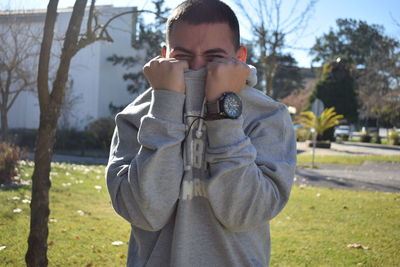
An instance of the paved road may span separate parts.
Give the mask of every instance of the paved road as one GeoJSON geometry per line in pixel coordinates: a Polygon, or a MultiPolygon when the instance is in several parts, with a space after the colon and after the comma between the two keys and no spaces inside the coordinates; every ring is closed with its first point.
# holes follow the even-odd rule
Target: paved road
{"type": "Polygon", "coordinates": [[[308,169],[298,168],[296,171],[295,184],[299,185],[318,186],[332,188],[356,190],[382,191],[385,192],[400,192],[400,163],[388,163],[366,162],[363,165],[357,166],[326,164],[319,164],[317,169],[308,169]]]}
{"type": "MultiPolygon", "coordinates": [[[[342,144],[336,143],[332,143],[330,149],[316,148],[316,155],[339,155],[343,154],[352,155],[395,155],[400,156],[400,146],[379,145],[375,144],[363,143],[346,142],[342,144]]],[[[307,142],[297,142],[297,149],[299,154],[311,154],[313,149],[309,147],[307,142]]]]}
{"type": "MultiPolygon", "coordinates": [[[[313,169],[297,168],[296,173],[295,184],[300,185],[306,185],[355,190],[364,190],[390,192],[400,192],[400,163],[366,162],[360,166],[339,165],[329,164],[318,164],[318,169],[313,169]]],[[[316,155],[387,155],[400,156],[400,147],[345,142],[347,143],[342,144],[332,143],[331,149],[316,149],[316,155]]],[[[298,154],[311,154],[313,150],[304,143],[298,143],[298,154]]]]}

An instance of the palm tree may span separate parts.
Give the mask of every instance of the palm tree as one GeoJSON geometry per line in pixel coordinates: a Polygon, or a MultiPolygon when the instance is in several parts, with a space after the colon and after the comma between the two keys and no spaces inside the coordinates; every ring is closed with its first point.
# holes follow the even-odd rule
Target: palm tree
{"type": "Polygon", "coordinates": [[[343,115],[335,113],[335,107],[331,107],[324,110],[321,115],[317,117],[312,111],[307,111],[301,112],[300,116],[296,121],[296,123],[300,123],[304,125],[305,128],[314,129],[315,129],[316,132],[318,137],[321,137],[326,130],[330,128],[335,126],[340,123],[340,119],[342,119],[343,115]]]}

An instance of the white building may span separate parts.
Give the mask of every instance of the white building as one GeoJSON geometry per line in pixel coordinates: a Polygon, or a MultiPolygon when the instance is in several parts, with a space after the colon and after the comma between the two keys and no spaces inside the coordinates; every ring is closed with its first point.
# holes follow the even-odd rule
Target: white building
{"type": "MultiPolygon", "coordinates": [[[[59,124],[71,128],[82,129],[90,122],[97,119],[110,116],[109,104],[124,105],[132,101],[134,96],[127,91],[127,85],[121,76],[128,71],[120,65],[114,66],[106,59],[114,54],[121,56],[128,56],[137,53],[131,45],[135,38],[137,12],[117,17],[108,27],[108,31],[114,42],[98,41],[79,51],[72,60],[69,75],[72,86],[66,95],[66,101],[69,107],[64,110],[59,124]]],[[[36,92],[22,92],[8,113],[9,128],[37,129],[39,125],[39,106],[36,92]]],[[[26,24],[35,32],[41,35],[47,10],[36,10],[32,11],[0,13],[0,27],[4,27],[7,23],[26,24]]],[[[55,40],[52,51],[53,55],[50,73],[51,78],[58,66],[58,60],[57,55],[61,54],[61,40],[66,31],[73,8],[59,9],[55,29],[55,40]]],[[[134,8],[115,8],[111,6],[101,6],[96,8],[98,14],[99,22],[104,24],[107,20],[117,14],[131,10],[134,8]]],[[[82,25],[82,33],[85,29],[88,13],[87,9],[82,25]]],[[[32,71],[36,72],[38,64],[32,63],[32,71]]],[[[138,71],[143,66],[137,66],[138,71]]],[[[42,38],[38,36],[38,40],[42,38]]]]}

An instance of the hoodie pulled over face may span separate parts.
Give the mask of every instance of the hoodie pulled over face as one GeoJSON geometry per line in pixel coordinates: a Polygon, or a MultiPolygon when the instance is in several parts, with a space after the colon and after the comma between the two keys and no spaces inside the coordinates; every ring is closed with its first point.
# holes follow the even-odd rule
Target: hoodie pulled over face
{"type": "Polygon", "coordinates": [[[269,221],[280,212],[288,200],[294,175],[296,153],[295,138],[286,106],[271,99],[252,87],[256,83],[254,67],[246,86],[240,94],[243,105],[242,115],[237,119],[225,119],[213,121],[204,121],[204,89],[206,74],[204,69],[185,72],[186,95],[163,90],[149,89],[116,116],[116,127],[112,142],[107,170],[107,184],[114,209],[133,226],[129,243],[128,266],[268,266],[270,246],[269,221]]]}

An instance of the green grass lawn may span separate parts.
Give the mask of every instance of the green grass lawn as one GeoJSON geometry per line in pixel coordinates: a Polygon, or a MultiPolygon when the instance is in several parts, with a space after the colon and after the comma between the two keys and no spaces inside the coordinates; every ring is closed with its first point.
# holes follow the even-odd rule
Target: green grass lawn
{"type": "MultiPolygon", "coordinates": [[[[294,187],[289,203],[282,213],[271,222],[272,240],[271,266],[400,266],[400,194],[351,191],[306,187],[294,187]],[[348,244],[359,244],[369,248],[347,248],[348,244]]],[[[50,266],[125,266],[130,225],[114,213],[111,207],[104,179],[104,167],[60,164],[53,164],[51,176],[52,178],[49,246],[48,257],[50,266]],[[122,245],[116,246],[111,243],[115,241],[123,241],[122,245]]],[[[1,266],[24,266],[24,257],[27,247],[27,239],[29,228],[29,203],[23,203],[30,199],[30,185],[18,189],[8,190],[0,189],[0,202],[2,206],[0,213],[0,260],[1,266]],[[20,213],[14,213],[15,209],[21,209],[20,213]]],[[[29,181],[32,171],[31,162],[20,167],[20,177],[29,181]]]]}
{"type": "MultiPolygon", "coordinates": [[[[315,154],[315,164],[331,164],[354,165],[360,165],[366,161],[385,162],[400,162],[400,156],[394,155],[387,156],[379,155],[361,155],[363,156],[357,155],[321,155],[315,154]]],[[[312,155],[308,154],[298,154],[297,157],[297,161],[299,165],[306,164],[311,164],[312,160],[312,155]]]]}

